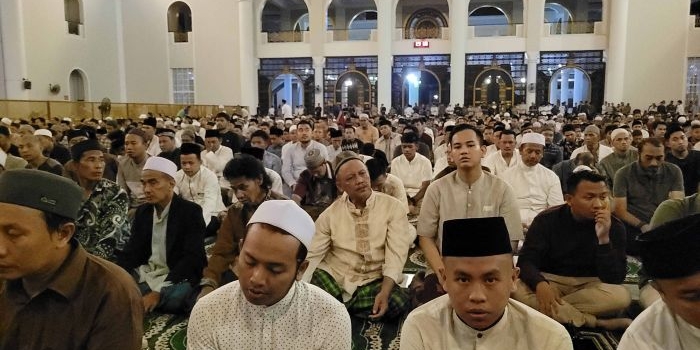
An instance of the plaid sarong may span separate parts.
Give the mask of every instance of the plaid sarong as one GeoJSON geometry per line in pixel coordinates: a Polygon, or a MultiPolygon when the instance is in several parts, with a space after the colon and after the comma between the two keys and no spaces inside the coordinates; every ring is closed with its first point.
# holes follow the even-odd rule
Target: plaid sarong
{"type": "MultiPolygon", "coordinates": [[[[310,282],[324,290],[330,294],[345,305],[350,315],[365,319],[369,318],[372,312],[376,296],[381,289],[382,280],[380,279],[357,288],[349,301],[343,302],[342,297],[343,290],[329,273],[317,268],[314,272],[310,282]]],[[[388,309],[383,318],[386,319],[393,319],[398,317],[410,310],[411,303],[409,295],[401,288],[395,284],[389,296],[389,304],[388,309]]]]}

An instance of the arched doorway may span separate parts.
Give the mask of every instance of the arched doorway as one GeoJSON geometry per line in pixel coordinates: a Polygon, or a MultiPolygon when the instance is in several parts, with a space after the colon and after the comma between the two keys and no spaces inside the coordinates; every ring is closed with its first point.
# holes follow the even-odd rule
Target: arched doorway
{"type": "Polygon", "coordinates": [[[358,13],[349,21],[348,26],[348,40],[369,40],[371,35],[371,31],[377,29],[377,10],[365,10],[358,13]]]}
{"type": "Polygon", "coordinates": [[[303,41],[303,37],[302,32],[308,31],[309,27],[308,9],[304,0],[266,0],[262,8],[260,24],[261,32],[267,33],[267,42],[299,42],[303,41]]]}
{"type": "Polygon", "coordinates": [[[291,73],[284,73],[276,76],[269,84],[269,100],[272,106],[280,106],[283,104],[282,100],[286,100],[287,104],[293,107],[304,104],[304,85],[302,80],[298,75],[291,73]]]}
{"type": "Polygon", "coordinates": [[[341,103],[342,106],[360,106],[367,107],[371,106],[371,86],[369,78],[364,73],[357,71],[349,71],[340,75],[336,83],[335,92],[335,103],[341,103]]]}
{"type": "Polygon", "coordinates": [[[544,15],[544,23],[551,23],[551,28],[550,32],[553,34],[558,34],[567,33],[570,31],[569,27],[573,21],[573,17],[570,11],[564,6],[558,3],[554,2],[549,2],[545,4],[544,15]]]}
{"type": "Polygon", "coordinates": [[[483,5],[470,10],[468,18],[468,26],[474,27],[474,33],[476,37],[497,36],[505,36],[513,34],[510,28],[511,20],[507,13],[499,7],[488,5],[483,5]]]}
{"type": "Polygon", "coordinates": [[[587,72],[580,68],[575,66],[564,66],[553,72],[549,85],[549,102],[555,104],[567,103],[570,107],[575,104],[579,104],[583,101],[591,101],[591,79],[587,72]]]}
{"type": "Polygon", "coordinates": [[[402,91],[402,108],[408,105],[431,105],[435,103],[440,103],[441,99],[441,84],[436,74],[426,69],[413,68],[404,71],[402,91]]]}
{"type": "Polygon", "coordinates": [[[85,101],[87,93],[86,92],[85,85],[86,78],[83,72],[78,69],[74,69],[70,74],[69,78],[70,96],[71,101],[85,101]]]}
{"type": "Polygon", "coordinates": [[[448,26],[446,17],[439,11],[433,8],[426,8],[414,11],[405,23],[404,34],[405,39],[424,39],[441,38],[441,29],[448,26]]]}
{"type": "Polygon", "coordinates": [[[474,83],[474,105],[492,104],[494,103],[499,106],[503,104],[512,106],[514,103],[514,93],[512,76],[505,70],[501,68],[492,67],[486,69],[477,76],[474,83]]]}

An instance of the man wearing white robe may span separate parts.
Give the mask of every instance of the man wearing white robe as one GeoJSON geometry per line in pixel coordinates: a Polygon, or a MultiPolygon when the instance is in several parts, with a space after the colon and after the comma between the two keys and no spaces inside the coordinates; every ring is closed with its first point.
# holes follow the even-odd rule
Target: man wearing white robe
{"type": "Polygon", "coordinates": [[[560,181],[557,175],[552,171],[539,163],[543,156],[543,151],[546,140],[542,134],[532,132],[524,135],[519,149],[521,158],[521,162],[516,166],[507,170],[500,177],[513,188],[520,208],[520,215],[524,229],[528,228],[535,216],[545,209],[554,206],[564,204],[560,181]]]}

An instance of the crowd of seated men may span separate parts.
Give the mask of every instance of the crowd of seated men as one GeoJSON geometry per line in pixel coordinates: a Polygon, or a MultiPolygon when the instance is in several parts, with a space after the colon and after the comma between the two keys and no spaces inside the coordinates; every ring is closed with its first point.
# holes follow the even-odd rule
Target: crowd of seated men
{"type": "Polygon", "coordinates": [[[222,112],[206,116],[143,114],[137,119],[1,119],[0,124],[0,350],[27,348],[80,349],[141,349],[144,315],[153,312],[190,315],[187,344],[193,349],[301,348],[351,349],[351,317],[382,322],[403,322],[400,349],[448,349],[479,345],[489,348],[572,349],[571,329],[587,328],[626,331],[619,349],[700,349],[700,202],[696,202],[700,175],[700,116],[685,116],[682,110],[633,110],[627,115],[611,110],[552,115],[548,109],[496,114],[469,108],[458,113],[424,116],[406,108],[403,116],[377,109],[365,114],[343,109],[337,114],[244,116],[222,112]],[[642,259],[638,300],[624,284],[629,256],[642,259]],[[409,282],[403,268],[413,250],[423,255],[428,265],[409,282]],[[646,310],[634,320],[629,310],[633,301],[646,310]]]}

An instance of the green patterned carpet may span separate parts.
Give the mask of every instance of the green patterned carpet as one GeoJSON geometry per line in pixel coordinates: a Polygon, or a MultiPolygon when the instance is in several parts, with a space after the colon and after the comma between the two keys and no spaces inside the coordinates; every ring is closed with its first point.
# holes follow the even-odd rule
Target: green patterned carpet
{"type": "MultiPolygon", "coordinates": [[[[144,322],[144,350],[186,350],[187,317],[176,315],[157,314],[153,313],[147,316],[144,322]]],[[[385,323],[352,318],[353,342],[352,350],[392,350],[399,349],[400,331],[403,322],[403,318],[397,322],[385,323]]],[[[621,334],[589,329],[576,331],[572,336],[576,350],[615,350],[619,341],[621,334]]],[[[407,273],[414,273],[426,266],[421,251],[411,252],[404,271],[407,273]]],[[[638,280],[638,272],[641,264],[637,259],[629,257],[628,262],[628,271],[625,283],[636,284],[638,280]]]]}

